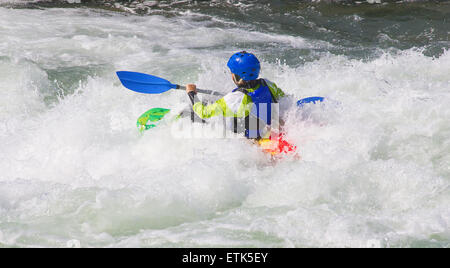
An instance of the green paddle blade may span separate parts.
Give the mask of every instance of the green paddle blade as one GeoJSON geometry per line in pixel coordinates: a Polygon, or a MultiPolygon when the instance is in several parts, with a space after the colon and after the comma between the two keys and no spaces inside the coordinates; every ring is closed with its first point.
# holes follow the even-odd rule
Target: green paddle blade
{"type": "Polygon", "coordinates": [[[170,109],[160,108],[152,108],[140,116],[137,121],[137,126],[140,132],[156,127],[157,123],[156,125],[155,123],[161,120],[166,114],[170,112],[170,109]]]}

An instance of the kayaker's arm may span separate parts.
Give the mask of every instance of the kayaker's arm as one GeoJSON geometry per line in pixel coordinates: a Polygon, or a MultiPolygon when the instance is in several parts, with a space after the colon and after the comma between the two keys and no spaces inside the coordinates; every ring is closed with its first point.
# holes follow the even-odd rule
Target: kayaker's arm
{"type": "Polygon", "coordinates": [[[217,103],[221,100],[215,102],[215,103],[207,105],[203,103],[198,99],[196,89],[196,85],[194,84],[187,84],[186,87],[186,91],[191,102],[193,111],[201,118],[204,119],[212,117],[218,115],[222,115],[220,105],[217,103]]]}
{"type": "MultiPolygon", "coordinates": [[[[204,119],[210,118],[215,116],[234,117],[243,117],[248,116],[250,110],[249,105],[247,105],[250,101],[248,97],[238,92],[238,97],[237,102],[238,106],[233,108],[228,106],[226,99],[230,100],[230,96],[229,94],[221,98],[213,103],[207,104],[200,101],[196,95],[195,86],[196,85],[190,84],[186,86],[186,90],[192,104],[193,111],[201,118],[204,119]]],[[[237,101],[233,101],[234,104],[237,101]]]]}

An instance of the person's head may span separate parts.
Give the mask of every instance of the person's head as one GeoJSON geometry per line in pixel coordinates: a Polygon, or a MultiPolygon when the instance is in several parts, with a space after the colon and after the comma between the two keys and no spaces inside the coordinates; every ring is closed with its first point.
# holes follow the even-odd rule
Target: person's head
{"type": "Polygon", "coordinates": [[[259,75],[260,71],[260,63],[256,56],[251,53],[245,51],[241,51],[232,55],[229,60],[227,64],[232,74],[232,78],[235,84],[241,87],[247,85],[249,82],[257,79],[259,75]]]}

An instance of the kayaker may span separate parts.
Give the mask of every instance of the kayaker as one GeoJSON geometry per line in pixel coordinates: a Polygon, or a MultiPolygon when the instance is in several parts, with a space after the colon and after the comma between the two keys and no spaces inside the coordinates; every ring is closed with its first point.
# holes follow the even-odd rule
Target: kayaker
{"type": "Polygon", "coordinates": [[[272,118],[278,119],[277,110],[278,106],[272,104],[277,104],[281,98],[285,97],[285,93],[272,82],[266,79],[260,78],[258,79],[261,67],[259,61],[255,55],[246,51],[242,51],[232,55],[227,64],[231,72],[232,78],[237,87],[220,99],[211,104],[206,104],[197,99],[196,84],[186,84],[186,91],[192,103],[192,108],[194,113],[203,120],[209,118],[216,116],[221,116],[233,119],[232,130],[237,133],[243,133],[248,139],[255,139],[268,138],[271,134],[270,129],[272,125],[272,118]]]}

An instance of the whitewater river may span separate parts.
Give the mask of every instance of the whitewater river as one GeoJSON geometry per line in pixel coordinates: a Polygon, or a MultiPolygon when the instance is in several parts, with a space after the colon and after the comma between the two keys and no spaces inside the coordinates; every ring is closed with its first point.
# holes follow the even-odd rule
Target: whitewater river
{"type": "Polygon", "coordinates": [[[0,247],[450,247],[450,2],[391,2],[381,1],[302,3],[295,1],[147,1],[145,5],[77,4],[0,0],[0,247]],[[136,127],[136,118],[151,107],[176,108],[188,104],[187,94],[176,90],[158,95],[139,94],[123,88],[114,73],[119,70],[136,71],[157,75],[179,84],[195,83],[201,88],[227,92],[234,89],[226,63],[231,54],[241,50],[253,52],[261,59],[263,77],[268,78],[296,99],[311,96],[323,96],[330,100],[302,111],[289,111],[286,116],[286,136],[297,145],[301,160],[288,157],[275,163],[257,147],[243,139],[182,138],[174,134],[173,125],[162,125],[141,136],[136,127]]]}

